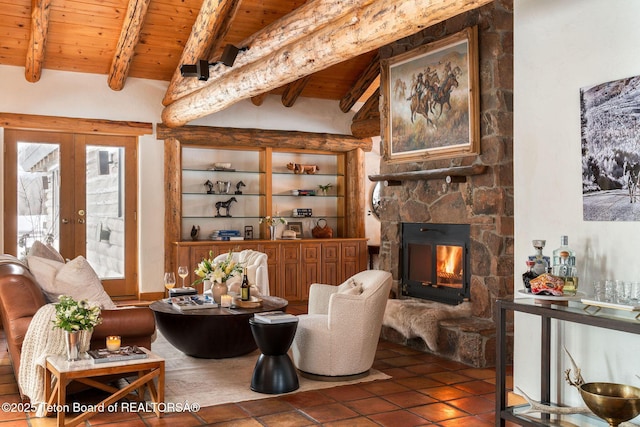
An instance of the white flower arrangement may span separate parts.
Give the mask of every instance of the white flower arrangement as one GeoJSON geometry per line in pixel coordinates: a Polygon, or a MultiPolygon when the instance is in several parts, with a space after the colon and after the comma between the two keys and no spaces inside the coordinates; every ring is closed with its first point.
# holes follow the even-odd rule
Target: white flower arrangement
{"type": "Polygon", "coordinates": [[[86,300],[76,301],[71,297],[62,295],[59,298],[59,303],[55,304],[56,315],[53,323],[55,327],[70,332],[86,330],[91,330],[96,326],[102,322],[100,315],[101,311],[99,306],[89,304],[86,300]]]}
{"type": "Polygon", "coordinates": [[[209,259],[205,258],[199,263],[195,273],[198,277],[194,283],[194,284],[198,284],[205,280],[211,280],[220,283],[226,282],[230,278],[238,275],[242,273],[242,265],[234,261],[231,250],[225,260],[214,264],[212,251],[209,252],[209,259]]]}

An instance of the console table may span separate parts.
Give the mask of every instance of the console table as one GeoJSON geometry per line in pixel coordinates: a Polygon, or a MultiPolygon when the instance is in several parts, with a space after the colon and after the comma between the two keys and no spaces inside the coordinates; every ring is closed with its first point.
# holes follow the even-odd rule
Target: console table
{"type": "Polygon", "coordinates": [[[498,300],[495,306],[497,323],[496,392],[496,426],[504,426],[507,420],[522,426],[557,426],[560,421],[569,421],[576,425],[587,426],[604,426],[608,424],[593,415],[554,415],[534,413],[525,415],[521,414],[529,405],[507,407],[506,392],[506,376],[505,372],[507,357],[507,315],[509,311],[526,313],[539,316],[541,323],[541,380],[540,389],[541,401],[547,404],[551,403],[551,381],[550,377],[551,365],[550,351],[551,347],[551,323],[552,319],[631,333],[640,335],[640,322],[633,317],[638,313],[610,310],[603,310],[596,313],[585,311],[586,305],[576,301],[568,301],[566,305],[552,304],[542,304],[531,298],[508,300],[498,300]]]}

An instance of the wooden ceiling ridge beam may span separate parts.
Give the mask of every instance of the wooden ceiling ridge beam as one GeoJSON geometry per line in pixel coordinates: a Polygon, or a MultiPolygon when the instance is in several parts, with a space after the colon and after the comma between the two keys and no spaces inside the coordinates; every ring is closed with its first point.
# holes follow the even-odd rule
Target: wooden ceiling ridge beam
{"type": "Polygon", "coordinates": [[[156,138],[160,140],[176,139],[184,144],[191,144],[215,147],[265,147],[285,149],[299,149],[338,152],[348,152],[356,149],[360,149],[367,152],[372,150],[372,140],[368,138],[358,138],[347,135],[297,131],[275,130],[266,129],[199,126],[194,125],[171,128],[163,124],[156,124],[156,138]]]}
{"type": "Polygon", "coordinates": [[[400,2],[377,0],[367,6],[359,8],[358,13],[348,14],[294,42],[283,46],[267,56],[244,66],[232,68],[230,72],[219,78],[208,81],[204,87],[177,100],[165,108],[162,113],[162,121],[169,126],[181,126],[191,121],[222,110],[244,99],[257,95],[375,49],[402,38],[414,34],[422,29],[464,12],[475,9],[493,0],[408,0],[400,2]]]}
{"type": "Polygon", "coordinates": [[[29,36],[29,40],[27,48],[25,68],[25,76],[26,80],[33,83],[39,81],[41,76],[45,53],[50,13],[51,0],[32,0],[31,21],[31,26],[29,36]]]}
{"type": "MultiPolygon", "coordinates": [[[[257,61],[269,55],[284,45],[290,44],[305,37],[312,32],[355,10],[360,7],[371,3],[375,0],[309,0],[308,2],[244,40],[239,47],[248,47],[249,49],[238,54],[233,67],[228,67],[221,65],[214,66],[210,71],[210,77],[208,82],[201,81],[195,78],[183,78],[179,76],[176,84],[170,85],[163,100],[165,106],[185,96],[206,86],[243,66],[257,61]]],[[[190,62],[181,59],[181,64],[190,62]]],[[[192,62],[198,58],[188,58],[192,62]]]]}
{"type": "MultiPolygon", "coordinates": [[[[227,33],[240,4],[242,0],[204,0],[188,39],[183,50],[179,63],[174,72],[165,95],[165,101],[168,95],[177,91],[180,86],[185,79],[181,75],[180,66],[184,64],[194,64],[201,59],[206,59],[209,61],[211,56],[227,33]]],[[[198,79],[188,78],[186,80],[192,80],[199,81],[198,79]]]]}
{"type": "Polygon", "coordinates": [[[345,96],[340,100],[339,105],[341,111],[345,113],[349,112],[355,103],[364,95],[367,90],[380,74],[380,59],[379,52],[376,52],[376,54],[370,63],[357,79],[353,86],[345,96]]]}
{"type": "Polygon", "coordinates": [[[282,104],[286,107],[292,107],[304,89],[311,77],[311,74],[302,78],[292,82],[288,84],[284,91],[282,95],[282,104]]]}
{"type": "Polygon", "coordinates": [[[140,39],[142,29],[150,0],[129,0],[126,15],[123,23],[114,55],[110,68],[108,76],[108,85],[112,90],[117,91],[122,90],[129,73],[129,69],[134,56],[136,46],[140,39]]]}

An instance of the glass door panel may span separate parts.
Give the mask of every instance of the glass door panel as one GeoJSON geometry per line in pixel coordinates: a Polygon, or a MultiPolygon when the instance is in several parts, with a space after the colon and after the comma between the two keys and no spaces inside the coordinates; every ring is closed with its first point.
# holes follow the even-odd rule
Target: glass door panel
{"type": "Polygon", "coordinates": [[[122,147],[86,145],[86,186],[85,190],[86,210],[85,214],[86,222],[86,257],[101,279],[123,279],[125,263],[125,240],[126,230],[124,213],[125,189],[123,182],[124,159],[122,147]]]}
{"type": "Polygon", "coordinates": [[[16,252],[21,259],[26,256],[34,241],[39,241],[50,244],[58,250],[60,249],[60,145],[53,143],[41,143],[19,142],[17,146],[17,243],[16,252]]]}

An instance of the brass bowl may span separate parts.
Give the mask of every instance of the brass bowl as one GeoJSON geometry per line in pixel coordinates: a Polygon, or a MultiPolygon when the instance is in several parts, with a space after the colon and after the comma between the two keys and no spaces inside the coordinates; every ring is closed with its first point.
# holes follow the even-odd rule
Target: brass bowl
{"type": "Polygon", "coordinates": [[[640,414],[640,389],[632,386],[620,384],[599,382],[584,383],[578,388],[586,405],[594,414],[608,422],[610,426],[617,426],[621,423],[634,418],[640,414]]]}

